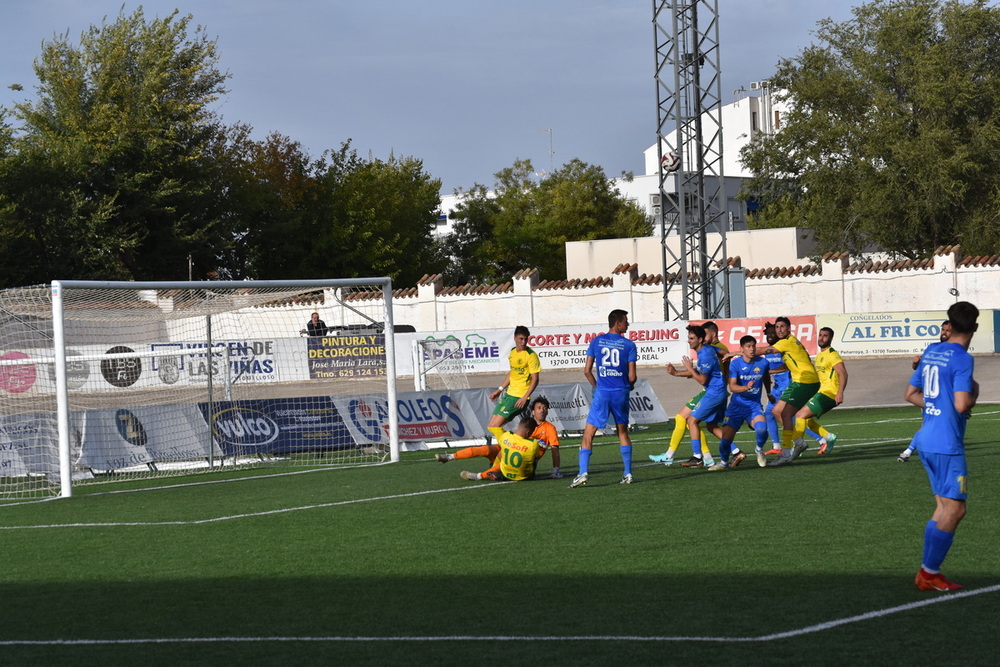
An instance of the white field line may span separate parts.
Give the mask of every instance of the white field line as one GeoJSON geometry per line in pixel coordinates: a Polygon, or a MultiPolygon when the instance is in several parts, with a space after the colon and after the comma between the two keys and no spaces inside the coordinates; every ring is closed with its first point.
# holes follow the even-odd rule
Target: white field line
{"type": "Polygon", "coordinates": [[[867,621],[946,602],[1000,591],[1000,584],[983,588],[943,594],[919,601],[873,611],[777,633],[754,636],[730,637],[723,636],[591,635],[570,636],[490,635],[390,636],[267,636],[97,639],[49,640],[0,640],[0,647],[25,646],[74,646],[227,643],[349,642],[354,643],[510,641],[533,642],[614,642],[623,641],[729,643],[767,642],[804,636],[851,624],[867,621]]]}
{"type": "Polygon", "coordinates": [[[464,491],[491,486],[507,486],[507,482],[485,482],[480,484],[391,495],[331,502],[222,516],[203,519],[182,521],[138,522],[92,522],[12,526],[0,526],[0,530],[10,531],[14,530],[103,527],[143,527],[200,525],[250,518],[363,503],[390,500],[456,491],[464,491]]]}
{"type": "MultiPolygon", "coordinates": [[[[718,636],[639,636],[603,635],[563,636],[483,636],[461,635],[423,636],[306,636],[302,637],[280,636],[161,638],[47,640],[0,640],[0,646],[67,646],[224,643],[353,642],[368,643],[405,642],[506,641],[511,640],[549,642],[589,641],[701,642],[718,643],[763,642],[797,637],[958,599],[1000,591],[1000,584],[985,588],[949,593],[924,600],[825,622],[783,632],[757,636],[732,637],[718,636]]],[[[483,483],[459,487],[317,504],[189,521],[55,524],[28,526],[0,526],[0,530],[46,529],[84,527],[122,527],[199,525],[231,520],[384,500],[390,500],[432,494],[508,485],[504,483],[483,483]]],[[[886,440],[875,440],[845,446],[858,446],[881,443],[886,440]]]]}

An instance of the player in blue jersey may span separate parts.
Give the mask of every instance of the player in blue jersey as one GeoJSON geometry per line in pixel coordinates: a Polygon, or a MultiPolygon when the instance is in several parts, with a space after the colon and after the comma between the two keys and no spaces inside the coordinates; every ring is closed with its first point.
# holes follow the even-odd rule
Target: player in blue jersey
{"type": "MultiPolygon", "coordinates": [[[[650,460],[669,466],[673,465],[675,454],[685,434],[689,434],[688,418],[706,392],[703,387],[700,392],[687,402],[681,410],[675,415],[674,426],[667,451],[661,454],[649,455],[650,460]]],[[[714,462],[709,448],[699,433],[696,441],[701,443],[701,449],[693,449],[692,456],[689,460],[681,463],[681,467],[693,467],[712,466],[714,462]]],[[[715,322],[708,321],[701,324],[705,331],[705,345],[716,348],[722,364],[722,359],[729,351],[727,346],[719,340],[719,328],[715,322]]],[[[671,375],[678,375],[672,364],[667,364],[667,370],[671,375]]],[[[723,365],[723,374],[725,374],[727,365],[723,365]]],[[[714,432],[719,437],[718,428],[714,432]]]]}
{"type": "Polygon", "coordinates": [[[594,388],[592,401],[585,426],[579,456],[579,471],[569,487],[573,488],[585,485],[589,478],[589,462],[592,452],[592,442],[596,431],[608,423],[609,415],[613,418],[616,425],[624,471],[621,483],[630,485],[633,480],[631,469],[632,459],[632,445],[628,434],[629,410],[629,394],[636,381],[637,346],[623,335],[629,327],[627,311],[616,309],[608,313],[609,332],[593,338],[588,346],[584,375],[594,388]]]}
{"type": "MultiPolygon", "coordinates": [[[[716,348],[708,343],[706,328],[698,325],[688,325],[688,345],[696,354],[695,361],[685,355],[682,359],[684,370],[678,370],[669,362],[666,367],[668,373],[674,376],[694,378],[704,389],[704,393],[696,397],[697,403],[686,419],[690,434],[694,452],[702,452],[701,440],[703,431],[700,427],[701,422],[707,423],[709,429],[719,435],[718,425],[724,420],[728,395],[720,361],[716,348]]],[[[710,467],[716,464],[709,453],[704,453],[704,466],[710,467]]]]}
{"type": "Polygon", "coordinates": [[[915,578],[915,586],[921,590],[951,591],[961,589],[961,585],[945,579],[940,568],[952,544],[957,527],[966,514],[967,487],[967,467],[964,444],[964,435],[969,412],[974,406],[978,397],[979,388],[973,376],[974,359],[967,351],[977,327],[978,309],[970,302],[957,302],[948,309],[948,318],[951,323],[951,335],[948,341],[933,343],[927,347],[904,393],[904,399],[923,409],[923,422],[913,441],[928,474],[936,503],[935,511],[925,527],[922,565],[915,578]]]}
{"type": "Polygon", "coordinates": [[[722,424],[719,448],[720,452],[720,461],[708,469],[713,471],[735,468],[747,457],[741,451],[731,457],[733,449],[733,440],[737,431],[746,423],[754,429],[756,436],[756,449],[758,453],[758,464],[763,458],[763,447],[768,437],[767,424],[762,405],[762,396],[770,387],[770,365],[767,360],[756,354],[756,338],[747,334],[740,339],[741,355],[730,360],[728,375],[729,389],[731,396],[722,424]]]}
{"type": "MultiPolygon", "coordinates": [[[[939,342],[948,341],[951,333],[951,325],[949,320],[944,320],[941,325],[939,337],[939,342]]],[[[898,462],[903,463],[907,462],[915,449],[915,445],[911,442],[900,454],[897,458],[898,462]]],[[[912,369],[916,370],[921,359],[921,355],[916,355],[912,361],[912,369]]]]}

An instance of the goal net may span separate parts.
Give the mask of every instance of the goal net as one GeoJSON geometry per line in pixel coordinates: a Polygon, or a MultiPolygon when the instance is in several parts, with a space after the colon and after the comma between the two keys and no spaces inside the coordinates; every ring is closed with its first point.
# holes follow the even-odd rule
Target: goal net
{"type": "Polygon", "coordinates": [[[0,498],[61,494],[70,496],[74,484],[216,470],[226,467],[272,465],[363,465],[398,459],[395,395],[391,285],[386,277],[353,280],[232,282],[110,283],[70,281],[0,292],[0,498]]]}
{"type": "Polygon", "coordinates": [[[416,391],[443,389],[469,389],[468,376],[464,370],[463,347],[460,339],[454,336],[443,338],[430,338],[414,341],[414,382],[416,391]]]}

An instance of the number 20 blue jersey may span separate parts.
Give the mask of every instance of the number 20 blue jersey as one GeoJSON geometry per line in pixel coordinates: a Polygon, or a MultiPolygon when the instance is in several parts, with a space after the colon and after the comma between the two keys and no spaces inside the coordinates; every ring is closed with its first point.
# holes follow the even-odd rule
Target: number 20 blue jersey
{"type": "Polygon", "coordinates": [[[629,363],[637,361],[637,348],[634,342],[619,334],[609,332],[593,338],[588,347],[587,356],[594,358],[596,369],[597,389],[629,390],[629,363]]]}

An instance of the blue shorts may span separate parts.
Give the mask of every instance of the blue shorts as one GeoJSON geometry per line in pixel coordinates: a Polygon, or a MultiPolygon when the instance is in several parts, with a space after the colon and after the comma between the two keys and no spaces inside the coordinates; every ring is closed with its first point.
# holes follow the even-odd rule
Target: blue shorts
{"type": "Polygon", "coordinates": [[[725,416],[726,412],[728,393],[724,391],[720,392],[706,392],[692,412],[693,416],[700,421],[710,424],[718,424],[722,422],[725,416]]]}
{"type": "Polygon", "coordinates": [[[932,490],[935,495],[956,500],[967,500],[967,462],[964,454],[942,454],[920,451],[919,455],[928,474],[932,490]]]}
{"type": "Polygon", "coordinates": [[[598,388],[594,390],[591,404],[586,422],[602,430],[608,423],[609,414],[613,417],[615,424],[629,424],[629,391],[625,390],[615,391],[598,388]]]}
{"type": "Polygon", "coordinates": [[[736,431],[740,430],[744,423],[752,427],[752,421],[758,417],[764,417],[763,409],[760,403],[754,404],[748,404],[734,399],[730,400],[725,416],[721,424],[723,426],[730,426],[736,431]]]}

